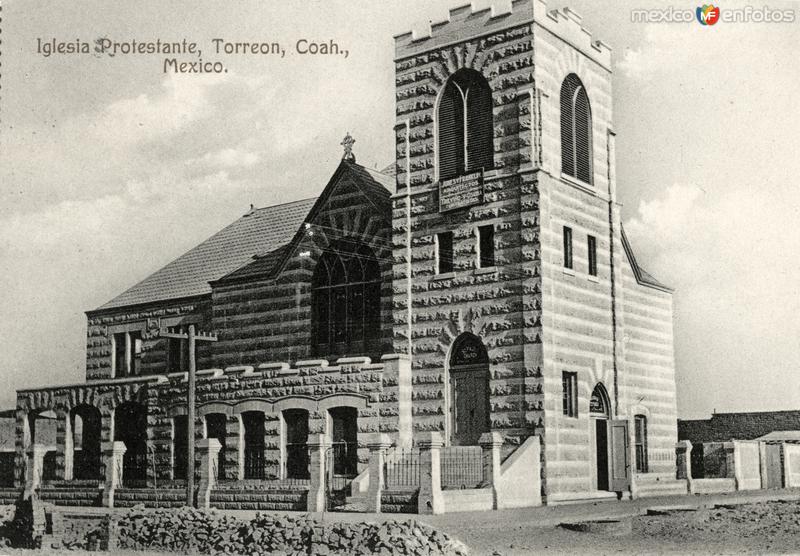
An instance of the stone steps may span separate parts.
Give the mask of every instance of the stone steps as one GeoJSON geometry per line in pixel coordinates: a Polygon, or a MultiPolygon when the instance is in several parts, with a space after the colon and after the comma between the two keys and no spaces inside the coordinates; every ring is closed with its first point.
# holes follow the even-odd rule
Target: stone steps
{"type": "Polygon", "coordinates": [[[39,491],[39,498],[45,502],[60,506],[100,506],[102,495],[102,491],[95,486],[94,488],[82,488],[78,487],[70,488],[60,488],[43,486],[39,491]]]}
{"type": "Polygon", "coordinates": [[[413,490],[386,490],[382,492],[381,499],[381,509],[382,513],[417,513],[418,489],[413,490]]]}
{"type": "Polygon", "coordinates": [[[154,508],[181,507],[186,505],[186,492],[182,489],[146,489],[120,488],[115,491],[114,498],[114,503],[116,507],[131,507],[141,504],[147,507],[154,508]]]}
{"type": "Polygon", "coordinates": [[[14,488],[11,487],[7,488],[0,488],[0,505],[7,505],[14,504],[21,495],[23,490],[24,489],[18,488],[14,488]]]}
{"type": "Polygon", "coordinates": [[[307,490],[305,489],[231,490],[211,490],[210,503],[213,508],[226,509],[269,510],[292,510],[305,511],[307,506],[307,490]]]}

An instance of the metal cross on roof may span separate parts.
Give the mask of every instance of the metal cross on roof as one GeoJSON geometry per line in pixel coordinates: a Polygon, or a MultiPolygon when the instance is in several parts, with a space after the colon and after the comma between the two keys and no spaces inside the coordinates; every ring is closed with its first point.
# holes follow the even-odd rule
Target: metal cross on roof
{"type": "Polygon", "coordinates": [[[348,131],[346,135],[340,144],[343,146],[344,150],[343,159],[351,162],[355,162],[355,156],[352,151],[353,144],[357,141],[350,135],[348,131]]]}

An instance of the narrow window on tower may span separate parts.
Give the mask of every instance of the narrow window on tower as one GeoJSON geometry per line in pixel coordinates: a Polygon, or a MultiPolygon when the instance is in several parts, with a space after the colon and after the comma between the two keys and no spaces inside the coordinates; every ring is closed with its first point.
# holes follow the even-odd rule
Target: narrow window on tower
{"type": "Polygon", "coordinates": [[[649,465],[648,464],[647,441],[647,418],[643,415],[635,415],[634,419],[635,429],[635,449],[636,471],[640,473],[647,473],[649,465]]]}
{"type": "Polygon", "coordinates": [[[562,407],[564,415],[570,417],[578,417],[577,382],[577,373],[564,371],[562,374],[562,407]]]}
{"type": "Polygon", "coordinates": [[[438,175],[440,180],[452,178],[463,174],[492,168],[494,164],[493,101],[491,89],[487,81],[479,72],[472,69],[464,68],[454,73],[448,80],[441,95],[437,112],[438,175]]]}
{"type": "Polygon", "coordinates": [[[495,266],[494,229],[494,225],[478,226],[478,268],[486,268],[495,266]]]}
{"type": "Polygon", "coordinates": [[[597,276],[597,263],[596,242],[596,238],[590,234],[587,241],[588,259],[588,271],[589,275],[593,276],[597,276]]]}
{"type": "Polygon", "coordinates": [[[453,272],[454,267],[453,262],[453,236],[452,232],[444,232],[436,235],[436,274],[443,274],[453,272]]]}
{"type": "Polygon", "coordinates": [[[565,226],[563,228],[563,262],[564,268],[571,269],[573,268],[572,234],[572,228],[565,226]]]}
{"type": "Polygon", "coordinates": [[[592,153],[592,132],[591,109],[586,89],[578,77],[574,74],[569,74],[562,84],[560,93],[561,129],[562,173],[578,179],[587,184],[593,184],[592,153]]]}

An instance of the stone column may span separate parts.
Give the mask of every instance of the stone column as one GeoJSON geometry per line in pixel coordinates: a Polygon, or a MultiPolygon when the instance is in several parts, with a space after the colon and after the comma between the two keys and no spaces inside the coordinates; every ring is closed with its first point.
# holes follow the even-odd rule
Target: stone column
{"type": "Polygon", "coordinates": [[[422,434],[417,443],[420,450],[420,488],[418,498],[418,514],[441,514],[445,511],[441,488],[441,475],[440,450],[444,443],[441,434],[437,432],[427,432],[422,434]]]}
{"type": "Polygon", "coordinates": [[[503,439],[501,434],[497,432],[488,432],[481,435],[479,439],[479,443],[482,449],[483,469],[483,480],[484,486],[490,486],[493,491],[493,509],[498,509],[498,500],[497,489],[500,481],[501,461],[501,448],[503,444],[503,439]]]}
{"type": "Polygon", "coordinates": [[[308,442],[308,446],[310,453],[310,461],[309,465],[310,475],[310,487],[307,500],[307,512],[324,512],[326,509],[326,495],[327,473],[325,462],[327,450],[329,446],[329,442],[325,434],[309,434],[308,442]]]}
{"type": "Polygon", "coordinates": [[[111,508],[114,507],[114,494],[116,489],[122,484],[123,474],[123,459],[126,449],[124,442],[120,441],[103,443],[102,450],[105,467],[105,482],[102,500],[102,506],[111,508]]]}
{"type": "Polygon", "coordinates": [[[391,439],[387,434],[379,433],[374,433],[367,436],[367,443],[370,451],[369,468],[369,482],[366,507],[365,512],[377,513],[381,513],[381,496],[384,485],[384,464],[386,451],[391,447],[391,439]]]}
{"type": "Polygon", "coordinates": [[[206,509],[210,507],[210,498],[211,490],[215,488],[218,478],[218,454],[222,447],[219,441],[216,438],[206,439],[197,440],[196,445],[197,454],[200,462],[200,477],[198,483],[197,507],[206,509]]]}
{"type": "Polygon", "coordinates": [[[244,479],[244,440],[243,436],[244,430],[241,414],[227,416],[226,435],[226,447],[224,455],[225,467],[225,479],[237,481],[244,479]]]}
{"type": "Polygon", "coordinates": [[[62,480],[73,480],[73,435],[69,411],[57,411],[56,436],[56,478],[62,480]]]}
{"type": "Polygon", "coordinates": [[[26,482],[25,487],[24,498],[26,499],[35,494],[35,491],[40,489],[43,471],[43,463],[44,457],[47,451],[47,446],[40,444],[33,444],[30,449],[27,455],[26,482]]]}

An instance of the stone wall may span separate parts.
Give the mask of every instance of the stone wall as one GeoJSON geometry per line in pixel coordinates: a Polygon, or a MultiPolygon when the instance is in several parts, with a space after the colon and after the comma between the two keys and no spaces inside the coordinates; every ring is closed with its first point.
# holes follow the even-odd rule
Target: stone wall
{"type": "MultiPolygon", "coordinates": [[[[209,295],[195,298],[172,301],[166,301],[146,306],[91,311],[87,313],[86,376],[88,380],[98,380],[112,378],[112,360],[113,354],[112,337],[115,332],[139,330],[144,333],[162,328],[194,323],[201,329],[205,328],[210,321],[210,300],[209,295]]],[[[142,345],[142,353],[139,359],[139,375],[158,374],[168,372],[167,365],[168,340],[156,338],[144,338],[142,345]]],[[[199,342],[197,350],[198,366],[210,366],[211,346],[199,342]]]]}
{"type": "Polygon", "coordinates": [[[345,238],[362,242],[373,250],[380,263],[384,282],[382,290],[383,336],[365,351],[346,354],[353,356],[367,355],[376,358],[390,350],[390,262],[387,244],[389,235],[389,204],[387,191],[368,197],[356,183],[355,173],[343,172],[326,189],[326,193],[308,219],[309,228],[300,231],[299,242],[293,243],[280,272],[275,278],[263,275],[240,280],[228,279],[213,284],[213,330],[218,333],[219,341],[213,346],[215,366],[239,365],[254,361],[294,361],[312,358],[334,358],[345,354],[336,355],[315,353],[312,346],[311,299],[311,283],[316,263],[332,242],[345,238]]]}
{"type": "Polygon", "coordinates": [[[715,413],[709,419],[695,420],[678,420],[678,436],[680,440],[689,440],[693,443],[708,442],[722,442],[732,440],[751,440],[775,431],[783,431],[800,430],[800,409],[790,411],[754,412],[722,413],[715,413]]]}
{"type": "Polygon", "coordinates": [[[393,198],[392,228],[394,249],[393,286],[394,351],[407,352],[409,343],[408,286],[411,280],[414,431],[443,431],[447,436],[449,404],[447,366],[451,346],[460,333],[469,332],[481,337],[490,358],[490,429],[502,432],[508,444],[517,444],[542,428],[540,285],[538,237],[538,190],[532,171],[532,115],[533,47],[530,29],[523,10],[504,18],[492,19],[489,10],[472,13],[469,6],[451,10],[449,22],[433,26],[427,41],[409,34],[396,37],[396,165],[397,193],[393,198]],[[484,173],[484,203],[445,214],[439,212],[435,151],[435,100],[451,74],[464,66],[481,72],[492,88],[494,131],[494,168],[484,173]],[[477,269],[476,229],[483,224],[495,227],[495,268],[477,269]],[[435,234],[446,231],[453,231],[454,273],[435,274],[435,234]],[[411,215],[410,261],[408,255],[407,208],[411,215]]]}

